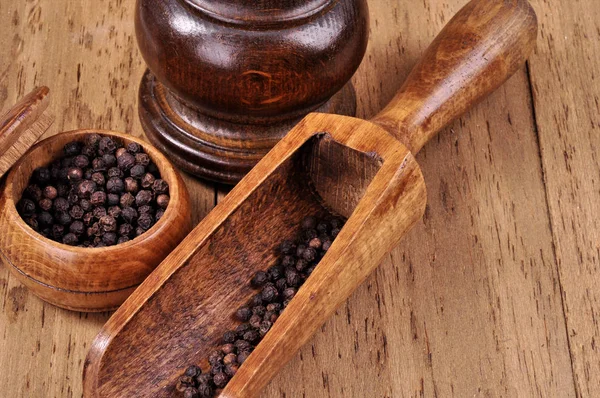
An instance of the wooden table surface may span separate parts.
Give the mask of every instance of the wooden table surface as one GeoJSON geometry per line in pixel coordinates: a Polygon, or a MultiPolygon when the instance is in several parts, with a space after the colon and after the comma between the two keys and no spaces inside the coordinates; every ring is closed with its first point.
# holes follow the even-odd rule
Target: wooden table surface
{"type": "MultiPolygon", "coordinates": [[[[470,397],[594,397],[600,394],[600,119],[600,9],[597,0],[532,0],[540,22],[538,45],[528,64],[501,89],[447,129],[418,155],[427,183],[429,205],[424,219],[269,386],[263,397],[470,397]]],[[[58,118],[50,133],[91,126],[142,134],[137,114],[137,90],[144,68],[133,33],[134,0],[1,0],[0,5],[0,110],[4,111],[36,85],[49,85],[52,97],[51,109],[58,118]]],[[[92,340],[110,314],[81,314],[58,309],[39,300],[20,285],[0,262],[0,397],[80,397],[83,360],[92,340]]],[[[467,0],[370,0],[371,33],[368,51],[355,78],[361,118],[372,116],[391,98],[416,60],[438,31],[467,0]]],[[[194,221],[200,220],[225,193],[216,186],[187,177],[195,205],[194,221]]]]}

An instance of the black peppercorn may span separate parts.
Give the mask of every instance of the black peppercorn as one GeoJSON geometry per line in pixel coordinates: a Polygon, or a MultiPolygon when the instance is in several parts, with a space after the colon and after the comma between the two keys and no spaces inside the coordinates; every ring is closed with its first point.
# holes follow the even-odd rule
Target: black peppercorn
{"type": "Polygon", "coordinates": [[[236,316],[240,321],[245,322],[249,320],[252,315],[252,312],[249,307],[245,306],[243,306],[238,309],[236,313],[236,316]]]}
{"type": "Polygon", "coordinates": [[[141,186],[146,189],[151,188],[156,180],[154,176],[150,173],[146,173],[141,179],[141,186]]]}
{"type": "Polygon", "coordinates": [[[283,254],[292,254],[294,251],[296,247],[294,243],[290,240],[285,240],[280,246],[280,252],[283,254]]]}
{"type": "Polygon", "coordinates": [[[120,168],[116,167],[111,167],[107,172],[108,179],[109,178],[115,178],[113,177],[119,178],[123,178],[124,174],[122,170],[120,168]]]}
{"type": "Polygon", "coordinates": [[[82,198],[89,199],[96,190],[97,186],[97,185],[94,181],[88,180],[83,180],[85,181],[80,182],[78,186],[77,191],[78,195],[82,198]]]}
{"type": "Polygon", "coordinates": [[[184,398],[199,398],[199,395],[197,389],[193,387],[189,387],[185,389],[184,394],[184,398]]]}
{"type": "Polygon", "coordinates": [[[138,213],[141,214],[147,213],[152,214],[154,213],[154,209],[152,206],[148,205],[143,205],[145,206],[140,206],[138,209],[138,213]]]}
{"type": "Polygon", "coordinates": [[[262,271],[258,271],[254,276],[251,281],[252,286],[256,288],[261,287],[268,281],[268,278],[266,273],[262,271]]]}
{"type": "Polygon", "coordinates": [[[274,322],[275,322],[278,316],[277,313],[276,313],[272,311],[267,311],[264,316],[263,318],[265,321],[274,322]]]}
{"type": "Polygon", "coordinates": [[[136,153],[135,155],[135,159],[136,163],[145,167],[149,165],[150,163],[150,158],[147,154],[143,153],[136,153]]]}
{"type": "Polygon", "coordinates": [[[245,340],[251,343],[255,343],[260,339],[260,335],[258,331],[253,329],[250,330],[244,333],[243,337],[244,339],[245,340]]]}
{"type": "Polygon", "coordinates": [[[117,243],[117,238],[118,240],[116,233],[112,232],[107,232],[102,235],[102,241],[105,245],[109,246],[116,245],[117,243]]]}
{"type": "Polygon", "coordinates": [[[130,238],[126,236],[120,236],[118,239],[117,244],[125,243],[126,242],[130,241],[130,238]]]}
{"type": "Polygon", "coordinates": [[[200,383],[197,389],[200,398],[208,398],[212,397],[213,393],[211,386],[206,383],[200,383]]]}
{"type": "Polygon", "coordinates": [[[109,206],[116,206],[120,204],[120,196],[117,194],[108,193],[107,198],[106,204],[109,206]]]}
{"type": "Polygon", "coordinates": [[[58,241],[62,241],[62,239],[64,232],[64,226],[59,224],[54,224],[52,227],[52,236],[54,240],[58,241]]]}
{"type": "Polygon", "coordinates": [[[106,167],[112,167],[116,165],[117,164],[117,160],[115,156],[115,155],[108,153],[109,154],[104,154],[102,157],[102,159],[106,167]]]}
{"type": "Polygon", "coordinates": [[[167,208],[170,200],[170,198],[169,196],[165,194],[160,194],[162,195],[158,195],[156,199],[156,203],[160,208],[165,209],[167,208]]]}
{"type": "Polygon", "coordinates": [[[92,210],[92,214],[93,214],[95,218],[99,220],[102,217],[107,215],[107,211],[106,208],[99,206],[92,210]]]}
{"type": "Polygon", "coordinates": [[[68,143],[64,146],[63,151],[66,156],[70,157],[78,155],[81,151],[83,144],[79,142],[75,141],[68,143]]]}
{"type": "Polygon", "coordinates": [[[104,174],[100,172],[96,172],[92,174],[90,179],[98,186],[103,186],[106,184],[106,180],[104,174]]]}
{"type": "Polygon", "coordinates": [[[325,240],[322,245],[322,250],[325,252],[327,252],[331,246],[332,242],[329,240],[325,240]]]}
{"type": "Polygon", "coordinates": [[[152,189],[155,193],[160,194],[167,194],[169,189],[169,185],[166,181],[161,179],[156,179],[158,180],[155,180],[152,186],[152,189]]]}
{"type": "Polygon", "coordinates": [[[298,245],[296,251],[296,256],[299,257],[303,257],[304,251],[306,250],[306,246],[302,244],[300,245],[298,245]]]}
{"type": "Polygon", "coordinates": [[[289,287],[283,291],[282,296],[285,299],[283,300],[288,300],[292,299],[295,295],[296,293],[296,289],[292,287],[289,287]]]}
{"type": "Polygon", "coordinates": [[[272,312],[277,312],[281,310],[282,309],[282,305],[279,303],[271,303],[267,305],[266,310],[272,312]]]}
{"type": "Polygon", "coordinates": [[[290,287],[294,287],[299,286],[301,282],[302,282],[299,274],[298,273],[295,269],[290,269],[286,270],[286,279],[287,283],[290,287]]]}
{"type": "Polygon", "coordinates": [[[305,230],[312,229],[316,227],[317,221],[315,217],[309,216],[302,220],[301,227],[305,230]]]}
{"type": "Polygon", "coordinates": [[[130,170],[130,173],[131,177],[138,179],[142,178],[142,177],[146,172],[146,168],[143,166],[139,164],[135,164],[130,170]]]}
{"type": "Polygon", "coordinates": [[[123,180],[117,177],[113,177],[108,180],[106,184],[106,188],[108,193],[119,194],[123,192],[125,188],[125,184],[124,184],[123,180]]]}
{"type": "Polygon", "coordinates": [[[124,236],[131,237],[134,232],[134,228],[131,224],[125,223],[126,224],[121,224],[118,231],[119,233],[119,235],[124,236]]]}
{"type": "Polygon", "coordinates": [[[249,305],[254,307],[255,306],[260,306],[264,303],[262,301],[261,294],[259,293],[250,298],[249,305]]]}
{"type": "Polygon", "coordinates": [[[123,208],[132,206],[135,202],[135,198],[131,193],[127,192],[127,193],[122,194],[120,198],[120,204],[123,208]]]}
{"type": "Polygon", "coordinates": [[[308,248],[306,248],[303,254],[303,257],[306,261],[311,262],[315,260],[317,253],[315,249],[310,247],[308,248]]]}
{"type": "Polygon", "coordinates": [[[63,238],[63,243],[69,245],[73,246],[79,243],[77,236],[73,233],[67,233],[63,238]]]}
{"type": "Polygon", "coordinates": [[[278,298],[279,294],[279,293],[275,286],[271,285],[267,285],[262,289],[261,293],[261,297],[263,301],[269,303],[273,301],[278,298]]]}
{"type": "MultiPolygon", "coordinates": [[[[25,190],[23,194],[30,199],[35,202],[39,202],[42,198],[43,197],[43,193],[41,189],[38,185],[34,184],[28,186],[25,190]]],[[[55,198],[51,198],[49,199],[53,199],[55,198]]]]}
{"type": "Polygon", "coordinates": [[[194,378],[202,374],[202,372],[201,368],[195,365],[192,365],[185,369],[184,375],[189,377],[194,378]]]}
{"type": "Polygon", "coordinates": [[[118,219],[120,216],[122,211],[120,207],[118,206],[111,206],[107,209],[107,213],[110,217],[111,216],[116,219],[118,219]]]}
{"type": "Polygon", "coordinates": [[[331,236],[332,238],[336,238],[340,231],[340,229],[338,228],[333,228],[331,232],[331,236]]]}
{"type": "Polygon", "coordinates": [[[242,339],[238,339],[234,344],[235,347],[237,348],[238,352],[248,351],[248,352],[252,350],[252,345],[247,341],[242,339]]]}
{"type": "Polygon", "coordinates": [[[264,306],[260,305],[261,306],[256,306],[252,308],[252,313],[253,315],[257,315],[261,317],[265,315],[266,309],[264,306]]]}
{"type": "Polygon", "coordinates": [[[79,197],[74,189],[69,194],[67,198],[68,201],[70,205],[74,205],[78,203],[79,201],[79,197]]]}
{"type": "Polygon", "coordinates": [[[53,206],[56,212],[66,212],[69,208],[70,206],[68,200],[64,198],[60,197],[53,201],[53,206]]]}
{"type": "Polygon", "coordinates": [[[72,163],[74,167],[81,169],[83,169],[89,166],[90,162],[87,156],[83,155],[79,155],[75,156],[72,163]]]}
{"type": "Polygon", "coordinates": [[[39,229],[39,224],[36,217],[34,216],[30,216],[32,217],[25,217],[24,220],[26,224],[30,226],[33,230],[38,231],[39,229]]]}
{"type": "Polygon", "coordinates": [[[224,355],[223,354],[221,351],[215,350],[216,351],[212,351],[209,356],[208,359],[209,364],[213,365],[219,363],[222,359],[224,355]]]}
{"type": "Polygon", "coordinates": [[[295,266],[296,270],[300,272],[304,270],[307,267],[308,263],[303,259],[298,259],[295,266]]]}
{"type": "Polygon", "coordinates": [[[149,204],[152,201],[153,197],[152,192],[151,192],[147,190],[142,190],[140,191],[139,191],[135,198],[137,206],[141,206],[149,204]]]}
{"type": "Polygon", "coordinates": [[[54,220],[53,216],[48,212],[46,211],[42,211],[38,216],[38,223],[43,227],[51,226],[53,224],[54,220]]]}
{"type": "Polygon", "coordinates": [[[115,151],[115,155],[117,159],[125,153],[127,152],[126,148],[124,147],[120,147],[115,151]]]}
{"type": "Polygon", "coordinates": [[[76,220],[81,220],[84,214],[84,210],[78,205],[74,205],[70,210],[69,213],[72,218],[76,220]]]}
{"type": "Polygon", "coordinates": [[[238,354],[237,361],[240,365],[243,364],[250,354],[251,353],[247,351],[243,351],[238,354]]]}
{"type": "Polygon", "coordinates": [[[92,161],[92,167],[93,171],[98,172],[106,171],[107,167],[102,158],[94,158],[92,161]]]}
{"type": "Polygon", "coordinates": [[[228,332],[225,332],[222,339],[224,343],[234,343],[236,338],[236,336],[235,332],[231,331],[226,331],[228,332]]]}
{"type": "Polygon", "coordinates": [[[124,181],[124,183],[125,191],[134,194],[138,192],[139,188],[138,181],[131,177],[127,177],[124,181]]]}
{"type": "Polygon", "coordinates": [[[115,218],[110,215],[105,215],[99,219],[99,223],[101,228],[106,232],[113,232],[117,230],[117,222],[115,218]]]}
{"type": "Polygon", "coordinates": [[[274,281],[278,280],[279,279],[283,276],[283,269],[279,266],[272,266],[267,272],[267,274],[269,278],[269,280],[274,281]]]}
{"type": "Polygon", "coordinates": [[[137,220],[138,214],[137,212],[134,208],[130,207],[126,207],[122,209],[121,216],[127,223],[131,224],[137,220]]]}
{"type": "Polygon", "coordinates": [[[319,250],[322,246],[322,241],[317,237],[312,239],[309,242],[309,247],[319,250]]]}
{"type": "Polygon", "coordinates": [[[41,200],[40,200],[38,204],[39,207],[44,211],[48,211],[53,207],[53,203],[52,200],[45,198],[41,200]]]}
{"type": "Polygon", "coordinates": [[[81,154],[86,156],[89,158],[94,158],[92,157],[96,156],[96,149],[92,146],[85,145],[82,149],[81,152],[81,154]]]}
{"type": "Polygon", "coordinates": [[[261,322],[262,322],[262,317],[258,315],[255,314],[251,316],[248,322],[253,328],[257,328],[259,327],[261,322]]]}
{"type": "Polygon", "coordinates": [[[78,236],[82,235],[85,231],[85,227],[82,221],[78,220],[74,221],[70,224],[69,231],[77,236],[78,236]]]}
{"type": "Polygon", "coordinates": [[[304,235],[306,239],[310,241],[312,239],[317,237],[318,235],[317,231],[314,229],[308,229],[304,231],[304,235]]]}
{"type": "Polygon", "coordinates": [[[55,219],[57,223],[64,226],[68,225],[72,220],[68,212],[64,211],[57,211],[55,214],[55,219]]]}
{"type": "Polygon", "coordinates": [[[233,353],[227,353],[223,359],[223,363],[226,365],[233,363],[237,361],[237,355],[233,353]]]}
{"type": "Polygon", "coordinates": [[[145,230],[147,230],[151,228],[154,222],[152,215],[148,213],[142,213],[144,214],[140,214],[137,220],[138,226],[139,227],[145,230]]]}
{"type": "Polygon", "coordinates": [[[134,142],[130,142],[132,143],[127,144],[126,148],[128,152],[132,153],[130,154],[135,154],[141,151],[141,149],[142,149],[140,145],[134,142]]]}
{"type": "Polygon", "coordinates": [[[157,222],[161,219],[165,212],[165,209],[158,209],[155,216],[155,221],[157,222]]]}
{"type": "Polygon", "coordinates": [[[90,203],[95,206],[103,206],[106,202],[107,196],[106,198],[106,193],[101,191],[97,191],[92,194],[90,198],[90,203]]]}
{"type": "Polygon", "coordinates": [[[246,323],[242,323],[236,327],[235,331],[238,336],[241,337],[245,334],[244,333],[250,329],[250,325],[246,323]]]}
{"type": "Polygon", "coordinates": [[[275,287],[280,291],[284,290],[287,286],[287,282],[285,278],[281,278],[275,282],[275,287]]]}
{"type": "Polygon", "coordinates": [[[285,255],[282,260],[282,265],[285,267],[292,267],[294,266],[296,261],[294,257],[290,255],[285,255]]]}
{"type": "Polygon", "coordinates": [[[58,190],[54,187],[50,185],[46,187],[45,187],[43,191],[43,196],[48,199],[53,200],[58,196],[58,190]]]}
{"type": "Polygon", "coordinates": [[[264,337],[270,329],[272,326],[272,322],[268,321],[264,321],[260,324],[259,328],[259,332],[261,337],[264,337]]]}
{"type": "Polygon", "coordinates": [[[114,153],[114,152],[117,148],[117,146],[113,139],[109,137],[102,137],[99,142],[98,149],[99,153],[102,154],[107,154],[114,153]]]}
{"type": "Polygon", "coordinates": [[[45,167],[41,167],[36,169],[35,168],[33,175],[33,180],[42,185],[46,185],[50,180],[51,178],[51,173],[49,169],[45,167]]]}
{"type": "Polygon", "coordinates": [[[216,373],[213,378],[213,382],[218,388],[222,388],[226,385],[229,380],[229,377],[224,373],[220,371],[221,372],[216,373]]]}
{"type": "Polygon", "coordinates": [[[130,170],[135,164],[135,157],[129,153],[126,152],[117,158],[117,162],[119,169],[126,171],[130,170]]]}
{"type": "Polygon", "coordinates": [[[92,212],[88,212],[84,214],[82,218],[83,223],[87,226],[91,226],[92,225],[94,221],[94,217],[92,212]]]}

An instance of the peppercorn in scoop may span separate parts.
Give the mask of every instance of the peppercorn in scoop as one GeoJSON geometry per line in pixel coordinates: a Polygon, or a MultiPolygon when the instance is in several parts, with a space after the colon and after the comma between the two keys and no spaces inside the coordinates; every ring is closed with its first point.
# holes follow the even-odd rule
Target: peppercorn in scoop
{"type": "Polygon", "coordinates": [[[179,378],[175,389],[185,398],[212,398],[219,389],[224,388],[256,346],[268,332],[300,288],[314,270],[318,263],[328,250],[344,224],[339,218],[330,218],[326,220],[319,220],[314,217],[306,217],[301,224],[301,231],[295,241],[287,240],[280,245],[278,263],[267,270],[257,272],[250,282],[253,288],[257,289],[258,293],[252,297],[248,303],[237,310],[234,316],[240,323],[235,330],[225,332],[222,339],[222,346],[209,354],[208,359],[210,369],[203,373],[202,369],[196,365],[189,366],[179,378]]]}
{"type": "Polygon", "coordinates": [[[18,213],[29,226],[49,239],[69,245],[85,247],[103,247],[124,243],[146,232],[162,217],[169,203],[169,184],[161,178],[157,167],[139,144],[134,142],[124,145],[113,138],[90,133],[83,141],[74,141],[65,145],[62,156],[50,165],[36,169],[17,206],[18,213]]]}

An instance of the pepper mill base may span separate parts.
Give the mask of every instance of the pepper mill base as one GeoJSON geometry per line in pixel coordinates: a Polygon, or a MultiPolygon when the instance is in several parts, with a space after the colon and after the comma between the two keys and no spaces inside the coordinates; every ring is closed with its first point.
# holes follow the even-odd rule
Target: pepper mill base
{"type": "Polygon", "coordinates": [[[164,153],[173,163],[186,172],[208,180],[228,184],[235,184],[292,128],[309,112],[331,113],[349,116],[354,116],[356,111],[356,97],[354,89],[350,81],[327,102],[315,109],[309,109],[291,117],[261,120],[260,123],[237,123],[215,118],[204,114],[180,101],[147,70],[142,79],[139,91],[139,114],[143,129],[151,143],[164,153]]]}

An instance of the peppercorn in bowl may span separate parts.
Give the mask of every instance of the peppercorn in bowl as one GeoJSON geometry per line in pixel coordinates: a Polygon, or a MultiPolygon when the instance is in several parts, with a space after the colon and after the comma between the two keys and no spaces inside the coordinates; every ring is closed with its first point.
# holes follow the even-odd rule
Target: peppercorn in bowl
{"type": "Polygon", "coordinates": [[[56,135],[37,144],[16,164],[6,178],[4,189],[0,196],[0,221],[3,231],[0,235],[0,254],[15,276],[41,298],[60,307],[81,311],[102,311],[117,308],[130,294],[191,230],[189,195],[181,177],[165,157],[151,145],[130,135],[98,130],[79,130],[56,135]]]}

